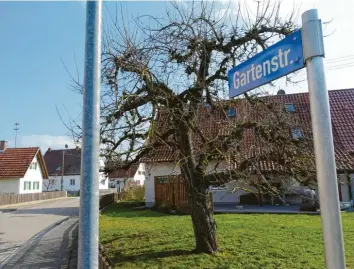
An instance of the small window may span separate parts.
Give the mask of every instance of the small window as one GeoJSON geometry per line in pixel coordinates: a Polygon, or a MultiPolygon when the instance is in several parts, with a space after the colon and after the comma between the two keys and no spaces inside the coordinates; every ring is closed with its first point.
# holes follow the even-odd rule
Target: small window
{"type": "Polygon", "coordinates": [[[62,171],[61,170],[61,166],[59,166],[56,168],[56,172],[62,171]]]}
{"type": "Polygon", "coordinates": [[[235,117],[236,115],[236,108],[232,107],[231,106],[228,110],[228,117],[235,117]]]}
{"type": "Polygon", "coordinates": [[[28,190],[31,190],[31,182],[28,182],[28,190]]]}
{"type": "Polygon", "coordinates": [[[145,174],[144,171],[138,171],[138,175],[144,175],[145,174]]]}
{"type": "Polygon", "coordinates": [[[298,128],[293,128],[291,131],[292,138],[294,139],[298,139],[303,137],[303,135],[302,131],[298,128]]]}
{"type": "Polygon", "coordinates": [[[295,108],[294,104],[288,103],[290,104],[285,104],[285,108],[287,112],[295,112],[295,108]]]}
{"type": "Polygon", "coordinates": [[[75,185],[75,179],[70,179],[70,185],[73,185],[71,186],[75,185]]]}
{"type": "Polygon", "coordinates": [[[37,162],[35,162],[34,165],[34,170],[38,169],[37,168],[37,162]]]}

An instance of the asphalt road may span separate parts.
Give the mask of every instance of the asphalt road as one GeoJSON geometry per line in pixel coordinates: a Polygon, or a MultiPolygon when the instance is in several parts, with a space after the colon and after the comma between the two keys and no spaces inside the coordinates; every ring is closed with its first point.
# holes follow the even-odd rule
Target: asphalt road
{"type": "Polygon", "coordinates": [[[4,261],[10,257],[12,253],[21,247],[30,239],[51,225],[59,221],[64,220],[68,217],[78,217],[79,213],[79,198],[66,198],[52,201],[44,201],[43,203],[28,205],[17,207],[17,210],[5,213],[0,213],[0,268],[4,261]]]}

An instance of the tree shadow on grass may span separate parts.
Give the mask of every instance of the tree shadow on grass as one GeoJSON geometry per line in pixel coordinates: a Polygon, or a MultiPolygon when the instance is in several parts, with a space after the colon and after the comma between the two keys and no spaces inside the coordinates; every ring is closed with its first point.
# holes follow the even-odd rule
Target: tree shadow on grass
{"type": "Polygon", "coordinates": [[[120,252],[114,253],[114,256],[111,258],[112,262],[117,263],[129,262],[144,261],[161,258],[175,257],[186,256],[194,254],[194,252],[190,250],[168,250],[170,251],[149,252],[145,252],[140,254],[132,255],[126,255],[120,252]]]}
{"type": "Polygon", "coordinates": [[[115,204],[113,204],[109,206],[102,212],[101,213],[102,216],[114,217],[129,218],[150,217],[164,217],[173,215],[160,212],[155,211],[148,208],[141,208],[141,202],[136,202],[132,201],[134,202],[119,202],[115,204]]]}

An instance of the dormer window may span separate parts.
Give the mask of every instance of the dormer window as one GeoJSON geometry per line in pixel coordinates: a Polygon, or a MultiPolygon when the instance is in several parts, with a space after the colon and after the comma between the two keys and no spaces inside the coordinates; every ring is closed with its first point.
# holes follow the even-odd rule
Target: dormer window
{"type": "Polygon", "coordinates": [[[228,117],[236,117],[236,108],[232,107],[231,106],[228,110],[228,114],[227,112],[228,117]]]}
{"type": "Polygon", "coordinates": [[[287,103],[289,104],[285,104],[285,110],[288,112],[295,112],[295,105],[291,103],[287,103]]]}
{"type": "Polygon", "coordinates": [[[292,128],[291,130],[291,134],[293,139],[298,139],[303,138],[303,134],[301,130],[302,129],[296,128],[292,128]]]}

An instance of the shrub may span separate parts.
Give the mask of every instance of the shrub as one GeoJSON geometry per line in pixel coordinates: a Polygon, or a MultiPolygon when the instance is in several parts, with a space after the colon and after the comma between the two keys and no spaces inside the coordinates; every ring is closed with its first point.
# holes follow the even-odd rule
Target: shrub
{"type": "Polygon", "coordinates": [[[126,201],[141,201],[145,199],[145,187],[143,186],[133,186],[126,191],[122,193],[121,200],[126,201]]]}

